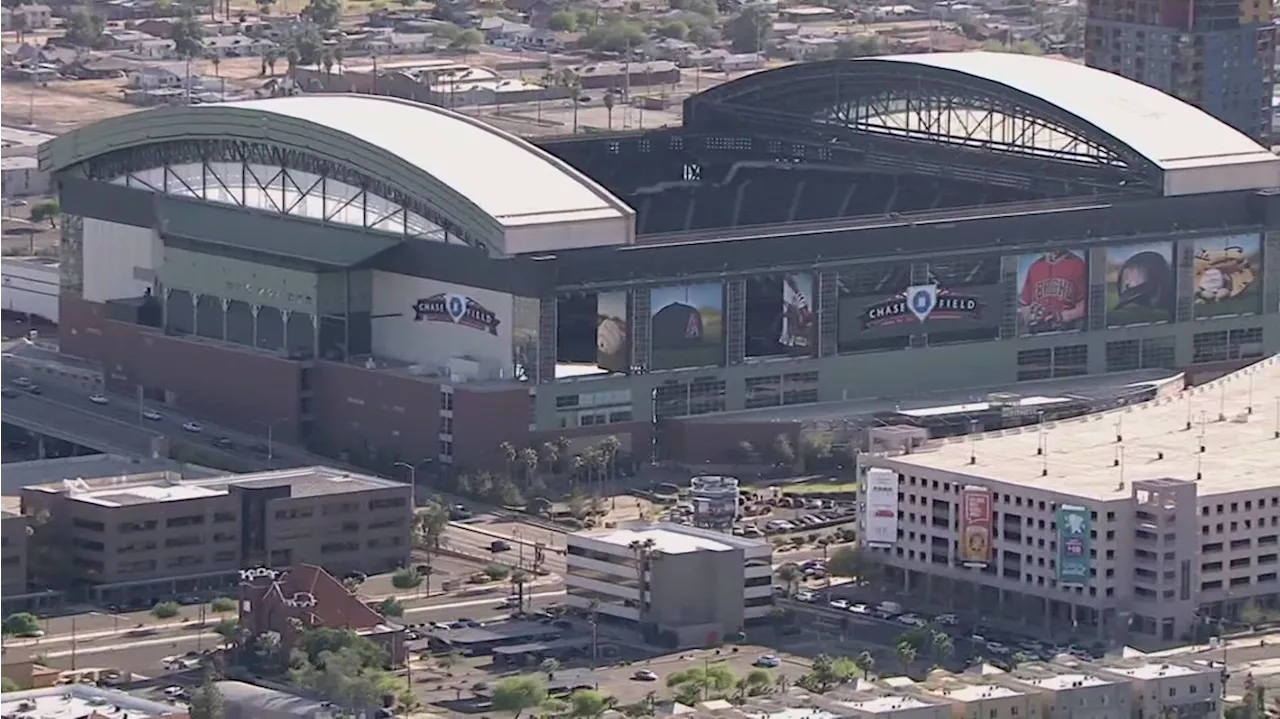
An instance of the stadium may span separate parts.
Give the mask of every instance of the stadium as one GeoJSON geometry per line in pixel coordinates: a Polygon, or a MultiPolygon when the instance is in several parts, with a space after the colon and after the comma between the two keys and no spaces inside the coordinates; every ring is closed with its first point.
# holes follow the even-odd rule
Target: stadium
{"type": "MultiPolygon", "coordinates": [[[[799,64],[744,76],[686,99],[682,127],[550,139],[534,145],[459,113],[373,95],[319,95],[159,109],[93,124],[44,145],[40,165],[55,173],[64,210],[59,319],[62,351],[102,363],[108,386],[240,425],[379,465],[428,459],[467,468],[493,463],[499,442],[531,447],[563,437],[577,448],[611,434],[640,459],[671,457],[682,423],[722,413],[768,422],[768,414],[839,401],[1158,369],[1218,374],[1280,349],[1280,159],[1239,132],[1159,91],[1072,63],[1008,54],[963,52],[799,64]]],[[[721,445],[732,445],[736,425],[725,422],[721,445]]]]}

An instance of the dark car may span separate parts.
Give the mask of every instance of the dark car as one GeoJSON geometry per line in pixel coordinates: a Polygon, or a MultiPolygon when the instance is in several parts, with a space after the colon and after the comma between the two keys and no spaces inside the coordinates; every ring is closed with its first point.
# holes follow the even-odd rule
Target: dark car
{"type": "Polygon", "coordinates": [[[42,388],[39,385],[33,384],[24,388],[27,393],[34,395],[41,395],[43,392],[42,388]]]}
{"type": "Polygon", "coordinates": [[[223,449],[231,449],[235,447],[234,441],[226,437],[221,437],[221,436],[213,439],[212,443],[216,446],[223,449]]]}
{"type": "Polygon", "coordinates": [[[490,545],[490,550],[495,553],[508,551],[512,548],[509,543],[503,540],[493,540],[490,545]]]}

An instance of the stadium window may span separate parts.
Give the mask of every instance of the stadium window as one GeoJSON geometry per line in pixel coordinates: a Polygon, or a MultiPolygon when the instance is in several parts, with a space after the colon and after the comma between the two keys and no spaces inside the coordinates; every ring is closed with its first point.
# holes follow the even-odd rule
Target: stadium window
{"type": "Polygon", "coordinates": [[[693,378],[690,385],[689,396],[688,414],[693,415],[708,414],[725,411],[726,384],[724,380],[712,377],[693,378]]]}
{"type": "Polygon", "coordinates": [[[1228,334],[1226,330],[1215,332],[1196,333],[1193,338],[1193,363],[1203,363],[1228,360],[1228,334]]]}
{"type": "Polygon", "coordinates": [[[809,372],[788,374],[783,377],[782,405],[788,405],[814,403],[818,402],[818,394],[819,372],[809,372]]]}
{"type": "Polygon", "coordinates": [[[1052,376],[1053,366],[1053,358],[1052,351],[1048,348],[1030,350],[1020,350],[1017,355],[1017,381],[1028,381],[1048,379],[1052,376]]]}
{"type": "Polygon", "coordinates": [[[1171,369],[1175,367],[1175,338],[1171,336],[1150,338],[1141,340],[1140,368],[1162,368],[1171,369]]]}
{"type": "Polygon", "coordinates": [[[770,376],[754,377],[745,379],[745,408],[749,409],[778,406],[781,402],[781,375],[771,375],[770,376]]]}
{"type": "Polygon", "coordinates": [[[1084,344],[1056,347],[1052,349],[1052,362],[1053,366],[1052,377],[1057,378],[1079,376],[1087,374],[1088,346],[1084,344]]]}
{"type": "Polygon", "coordinates": [[[1137,340],[1120,340],[1106,343],[1105,352],[1105,372],[1119,372],[1139,369],[1141,364],[1141,343],[1137,340]]]}
{"type": "Polygon", "coordinates": [[[654,389],[654,415],[655,419],[684,416],[689,414],[690,384],[676,381],[668,381],[654,389]]]}

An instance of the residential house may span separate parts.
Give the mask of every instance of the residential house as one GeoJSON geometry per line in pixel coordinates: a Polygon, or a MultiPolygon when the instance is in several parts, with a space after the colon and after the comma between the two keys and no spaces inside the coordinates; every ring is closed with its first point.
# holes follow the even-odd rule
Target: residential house
{"type": "Polygon", "coordinates": [[[258,57],[263,55],[270,49],[276,47],[276,42],[263,38],[253,38],[240,34],[235,35],[215,36],[204,37],[202,41],[204,46],[205,52],[208,56],[221,58],[236,57],[258,57]]]}
{"type": "Polygon", "coordinates": [[[127,87],[131,89],[149,90],[158,89],[178,88],[184,86],[184,76],[162,67],[147,66],[129,73],[127,87]]]}
{"type": "Polygon", "coordinates": [[[428,53],[445,42],[429,34],[420,33],[378,32],[362,43],[361,47],[381,56],[400,54],[419,54],[428,53]]]}
{"type": "Polygon", "coordinates": [[[166,19],[150,18],[138,22],[135,26],[136,30],[158,38],[167,38],[171,37],[173,28],[176,23],[174,20],[166,19]]]}
{"type": "Polygon", "coordinates": [[[112,56],[85,56],[66,66],[62,69],[62,74],[72,78],[85,80],[92,79],[106,79],[122,77],[133,67],[128,63],[112,56]]]}
{"type": "Polygon", "coordinates": [[[19,5],[13,7],[4,7],[2,16],[3,30],[35,30],[46,29],[52,26],[53,17],[51,8],[47,5],[37,4],[19,5]]]}
{"type": "Polygon", "coordinates": [[[147,59],[160,60],[172,58],[176,55],[176,43],[172,40],[156,38],[139,42],[129,48],[129,53],[136,57],[147,59]]]}
{"type": "Polygon", "coordinates": [[[321,567],[307,564],[299,564],[286,571],[267,569],[249,569],[241,572],[239,620],[242,627],[254,636],[270,631],[279,634],[285,652],[292,648],[300,634],[307,629],[322,627],[348,629],[385,647],[393,664],[402,664],[406,658],[405,627],[388,620],[321,567]]]}
{"type": "Polygon", "coordinates": [[[544,29],[548,27],[550,18],[556,11],[556,7],[546,0],[506,0],[504,5],[507,9],[519,13],[525,17],[529,25],[535,28],[544,29]]]}
{"type": "Polygon", "coordinates": [[[110,50],[125,50],[140,42],[156,39],[156,36],[137,30],[114,28],[109,28],[103,31],[102,37],[103,49],[110,50]]]}
{"type": "MultiPolygon", "coordinates": [[[[116,21],[135,20],[153,17],[164,14],[165,10],[158,7],[156,0],[109,0],[101,4],[95,4],[95,11],[102,13],[107,21],[116,21]]],[[[164,8],[170,8],[167,3],[164,8]]]]}
{"type": "Polygon", "coordinates": [[[615,89],[676,84],[682,79],[680,69],[671,61],[652,61],[627,63],[613,62],[601,62],[578,67],[574,69],[583,90],[615,89]]]}

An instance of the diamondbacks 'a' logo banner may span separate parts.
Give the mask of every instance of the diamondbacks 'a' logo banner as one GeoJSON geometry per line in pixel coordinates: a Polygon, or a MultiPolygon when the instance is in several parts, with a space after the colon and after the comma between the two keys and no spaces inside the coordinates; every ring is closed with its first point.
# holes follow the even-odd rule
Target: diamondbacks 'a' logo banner
{"type": "Polygon", "coordinates": [[[455,294],[441,293],[433,296],[417,300],[412,307],[414,314],[414,321],[446,322],[479,330],[485,331],[496,336],[500,321],[496,314],[471,297],[455,294]]]}

